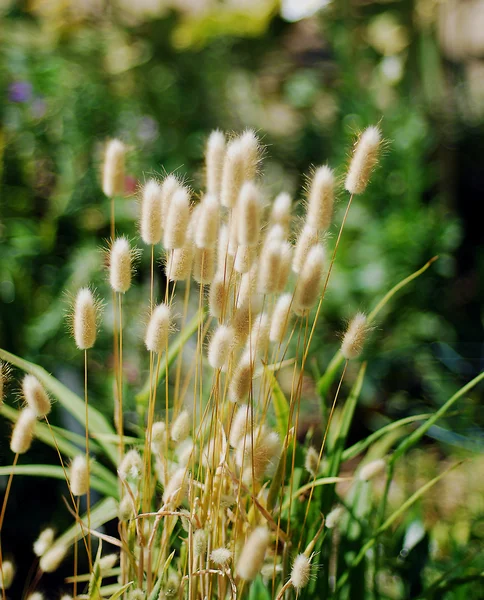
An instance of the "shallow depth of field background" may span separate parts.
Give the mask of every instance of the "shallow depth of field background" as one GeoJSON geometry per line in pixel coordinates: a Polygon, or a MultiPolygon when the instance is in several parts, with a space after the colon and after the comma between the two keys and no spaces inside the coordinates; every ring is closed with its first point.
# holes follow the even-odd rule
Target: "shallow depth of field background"
{"type": "MultiPolygon", "coordinates": [[[[176,171],[199,191],[203,180],[202,157],[206,136],[215,127],[234,132],[249,127],[257,129],[265,146],[264,189],[269,199],[285,188],[299,201],[309,168],[327,161],[342,174],[356,132],[378,121],[389,143],[368,191],[353,205],[309,364],[314,373],[323,370],[335,350],[344,321],[359,309],[370,310],[389,288],[437,254],[440,259],[393,303],[364,353],[370,369],[352,436],[352,441],[394,418],[437,409],[452,393],[481,370],[484,356],[482,309],[483,272],[482,215],[484,191],[484,1],[407,0],[388,2],[345,0],[251,0],[34,0],[22,2],[0,0],[0,347],[40,364],[77,390],[82,389],[82,364],[65,325],[66,294],[91,281],[106,295],[100,248],[109,236],[109,204],[100,190],[99,167],[104,139],[118,136],[130,146],[126,182],[126,198],[117,205],[117,231],[135,237],[136,189],[150,175],[176,171]]],[[[484,488],[474,469],[484,465],[475,455],[484,449],[482,404],[475,395],[460,402],[452,416],[430,431],[424,447],[414,452],[408,474],[400,471],[393,500],[397,504],[419,477],[428,478],[456,458],[472,457],[472,466],[453,473],[412,515],[426,532],[417,554],[399,557],[401,570],[417,578],[426,551],[452,568],[470,547],[484,545],[484,488]]],[[[61,482],[15,478],[3,538],[9,540],[13,554],[27,557],[20,570],[29,568],[32,541],[42,527],[53,522],[62,530],[72,520],[63,503],[61,482]],[[37,500],[35,513],[24,510],[34,496],[37,500]]],[[[93,354],[92,401],[109,398],[111,381],[103,375],[111,363],[111,337],[105,329],[93,354]]],[[[139,362],[138,324],[133,321],[126,348],[127,375],[134,389],[143,380],[145,366],[139,362]]],[[[319,429],[317,397],[308,379],[301,438],[312,427],[319,429]]],[[[141,266],[137,289],[132,291],[129,305],[140,313],[146,303],[146,270],[141,266]]],[[[0,464],[10,464],[9,424],[0,422],[0,464]]],[[[30,461],[48,462],[56,458],[37,442],[30,461]]],[[[332,232],[340,223],[344,197],[342,193],[332,232]]],[[[51,576],[53,581],[70,573],[68,566],[51,576]]],[[[66,418],[54,409],[57,421],[66,418]]]]}

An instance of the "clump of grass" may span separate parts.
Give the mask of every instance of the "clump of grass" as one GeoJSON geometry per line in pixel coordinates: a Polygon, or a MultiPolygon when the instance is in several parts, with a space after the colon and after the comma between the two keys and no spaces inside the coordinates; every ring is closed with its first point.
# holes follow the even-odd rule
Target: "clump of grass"
{"type": "MultiPolygon", "coordinates": [[[[336,179],[328,165],[315,169],[309,187],[306,216],[298,229],[289,194],[281,193],[268,208],[259,175],[262,148],[252,130],[228,141],[220,130],[209,136],[206,157],[206,193],[197,201],[193,191],[172,175],[150,180],[141,188],[139,230],[150,255],[150,293],[139,313],[148,314],[143,349],[148,380],[135,399],[144,418],[142,435],[126,430],[124,408],[128,389],[123,376],[123,327],[127,317],[121,300],[131,289],[133,265],[138,254],[126,237],[115,237],[115,195],[120,193],[125,148],[116,140],[107,146],[102,188],[112,201],[109,277],[115,318],[113,334],[114,373],[113,426],[88,401],[88,350],[95,346],[100,314],[99,303],[90,288],[79,289],[73,308],[73,341],[84,354],[84,402],[40,368],[1,350],[0,357],[27,372],[23,387],[28,406],[19,413],[7,406],[1,412],[16,422],[10,445],[15,455],[1,517],[0,531],[19,454],[27,452],[35,435],[58,450],[60,466],[43,472],[67,480],[75,525],[56,539],[51,528],[44,530],[33,546],[41,564],[28,592],[34,592],[43,572],[54,572],[63,561],[73,561],[72,597],[93,598],[209,598],[324,597],[351,585],[351,572],[363,557],[340,559],[341,525],[349,514],[338,502],[335,483],[351,480],[354,487],[348,501],[358,513],[362,486],[393,467],[393,459],[378,457],[349,478],[340,476],[346,439],[365,372],[364,363],[337,420],[333,420],[348,362],[360,358],[372,320],[392,295],[431,264],[401,283],[367,316],[359,312],[348,325],[340,350],[319,383],[334,392],[321,445],[302,452],[297,437],[303,392],[303,375],[353,195],[363,193],[377,160],[382,137],[377,127],[366,129],[356,146],[344,185],[351,195],[333,241],[328,235],[332,225],[336,179]],[[49,426],[50,393],[72,413],[86,428],[84,455],[71,441],[67,432],[49,426]],[[157,298],[155,253],[160,251],[167,282],[164,297],[157,298]],[[282,368],[292,370],[292,383],[284,394],[276,376],[282,368]],[[99,532],[100,525],[118,518],[117,538],[99,532]],[[91,571],[84,575],[77,572],[80,551],[87,552],[91,571]],[[94,507],[90,505],[90,488],[95,488],[106,497],[94,507]],[[79,515],[79,496],[87,495],[87,514],[79,515]],[[118,552],[101,556],[102,543],[113,545],[118,552]],[[318,573],[316,557],[326,558],[318,573]],[[189,361],[182,359],[185,347],[191,352],[189,361]],[[91,538],[99,540],[96,557],[91,538]],[[114,583],[103,585],[103,579],[115,577],[114,583]],[[103,461],[94,461],[94,447],[103,461]],[[181,287],[183,303],[176,302],[181,287]]],[[[365,549],[398,519],[402,512],[385,518],[385,498],[380,520],[372,530],[358,522],[356,538],[365,549]]],[[[13,579],[12,562],[2,561],[3,590],[13,579]]],[[[425,433],[425,423],[404,447],[395,453],[400,456],[425,433]]],[[[406,502],[408,507],[419,498],[419,491],[406,502]]]]}

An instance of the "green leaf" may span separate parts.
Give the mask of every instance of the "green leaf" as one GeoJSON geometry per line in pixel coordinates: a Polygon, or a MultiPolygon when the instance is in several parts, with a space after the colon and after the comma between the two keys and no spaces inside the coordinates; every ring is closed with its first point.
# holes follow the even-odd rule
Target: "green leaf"
{"type": "Polygon", "coordinates": [[[271,600],[270,592],[269,591],[268,586],[265,586],[260,575],[255,579],[250,586],[249,600],[271,600]]]}
{"type": "MultiPolygon", "coordinates": [[[[81,398],[41,367],[18,357],[0,348],[0,358],[21,369],[28,373],[35,375],[44,386],[59,402],[65,409],[69,412],[85,427],[85,403],[81,398]]],[[[114,433],[114,430],[105,417],[96,409],[88,405],[89,431],[98,434],[106,433],[110,434],[114,433]]],[[[100,439],[99,442],[107,456],[116,466],[118,457],[116,449],[112,445],[107,443],[100,439]]]]}
{"type": "Polygon", "coordinates": [[[102,580],[102,576],[101,572],[100,563],[102,548],[102,542],[100,539],[99,543],[95,562],[93,566],[92,572],[90,578],[88,588],[88,594],[89,600],[101,600],[101,595],[100,591],[102,580]]]}
{"type": "Polygon", "coordinates": [[[266,375],[272,391],[272,398],[277,424],[277,429],[281,438],[285,438],[288,431],[289,423],[289,404],[279,384],[275,375],[270,370],[266,370],[266,375]]]}
{"type": "Polygon", "coordinates": [[[109,600],[118,600],[127,589],[132,586],[133,582],[129,582],[123,586],[110,597],[109,600]]]}

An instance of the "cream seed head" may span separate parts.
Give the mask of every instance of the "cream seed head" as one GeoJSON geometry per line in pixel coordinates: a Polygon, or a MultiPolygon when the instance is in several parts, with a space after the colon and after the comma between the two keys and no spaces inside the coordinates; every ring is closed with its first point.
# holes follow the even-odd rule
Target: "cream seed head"
{"type": "Polygon", "coordinates": [[[209,306],[210,314],[217,319],[221,319],[225,310],[227,310],[227,304],[229,300],[229,292],[226,278],[223,274],[217,273],[214,278],[210,286],[209,295],[209,306]]]}
{"type": "Polygon", "coordinates": [[[34,412],[37,417],[43,417],[49,413],[51,409],[51,401],[46,391],[38,379],[33,375],[27,374],[22,381],[22,394],[29,408],[34,412]]]}
{"type": "Polygon", "coordinates": [[[282,256],[282,244],[279,240],[273,239],[266,243],[263,248],[260,259],[259,278],[259,290],[261,294],[269,294],[275,292],[278,286],[281,268],[282,256]]]}
{"type": "Polygon", "coordinates": [[[220,198],[224,160],[226,147],[225,137],[222,131],[216,130],[209,135],[206,150],[206,185],[207,193],[220,198]]]}
{"type": "Polygon", "coordinates": [[[178,248],[182,248],[185,244],[190,217],[190,196],[188,190],[181,186],[173,195],[167,211],[166,221],[164,226],[163,245],[166,250],[172,250],[178,248]]]}
{"type": "Polygon", "coordinates": [[[201,285],[209,285],[213,280],[215,275],[216,261],[216,250],[212,248],[201,249],[196,247],[194,251],[193,272],[193,279],[201,285]]]}
{"type": "Polygon", "coordinates": [[[208,352],[208,361],[212,368],[217,369],[222,369],[227,363],[229,358],[234,337],[234,332],[232,327],[225,325],[220,325],[215,331],[210,341],[208,352]]]}
{"type": "Polygon", "coordinates": [[[251,387],[253,368],[251,361],[244,354],[235,369],[229,385],[228,395],[231,402],[236,403],[244,399],[249,393],[251,387]]]}
{"type": "Polygon", "coordinates": [[[141,477],[143,469],[143,461],[139,453],[136,449],[130,449],[124,456],[119,467],[118,472],[122,479],[130,479],[136,482],[141,477]]]}
{"type": "Polygon", "coordinates": [[[0,566],[0,589],[6,590],[10,587],[13,581],[15,574],[15,568],[13,563],[9,560],[3,560],[0,566]]]}
{"type": "Polygon", "coordinates": [[[40,534],[33,546],[34,554],[39,557],[43,556],[48,549],[52,546],[54,539],[55,531],[51,528],[45,528],[40,534]]]}
{"type": "Polygon", "coordinates": [[[210,558],[213,563],[219,566],[223,566],[227,565],[231,558],[231,553],[229,549],[224,547],[213,549],[210,555],[210,558]]]}
{"type": "Polygon", "coordinates": [[[202,529],[197,529],[193,535],[193,546],[194,556],[197,558],[204,556],[207,550],[208,537],[206,532],[202,529]]]}
{"type": "Polygon", "coordinates": [[[114,567],[118,561],[119,557],[119,555],[115,553],[111,553],[104,556],[100,558],[99,564],[100,570],[103,572],[109,571],[114,568],[114,567]]]}
{"type": "Polygon", "coordinates": [[[322,245],[316,244],[309,252],[305,263],[299,276],[294,294],[293,309],[296,314],[301,315],[314,306],[320,293],[320,289],[323,275],[325,260],[325,253],[322,245]]]}
{"type": "Polygon", "coordinates": [[[343,338],[341,348],[341,352],[344,358],[348,360],[356,358],[361,354],[368,329],[366,316],[362,313],[358,312],[349,323],[347,330],[343,338]]]}
{"type": "Polygon", "coordinates": [[[235,257],[234,266],[235,271],[241,274],[247,273],[255,262],[255,251],[253,247],[249,246],[238,246],[235,257]]]}
{"type": "Polygon", "coordinates": [[[163,227],[162,210],[162,189],[158,182],[151,178],[144,186],[142,190],[140,224],[140,232],[143,242],[149,245],[154,245],[159,243],[161,239],[163,227]]]}
{"type": "Polygon", "coordinates": [[[102,182],[102,188],[105,195],[110,198],[119,195],[123,195],[125,187],[124,176],[126,147],[119,139],[113,139],[108,142],[105,149],[102,182]]]}
{"type": "Polygon", "coordinates": [[[276,289],[275,291],[280,293],[284,290],[286,286],[288,281],[292,263],[293,257],[293,248],[291,244],[287,242],[283,242],[281,246],[281,258],[280,263],[279,274],[276,289]]]}
{"type": "Polygon", "coordinates": [[[134,514],[133,501],[129,495],[125,495],[119,504],[118,509],[118,517],[120,521],[124,522],[128,521],[133,518],[134,514]]]}
{"type": "Polygon", "coordinates": [[[258,288],[259,274],[259,266],[257,262],[255,262],[250,269],[250,270],[242,275],[237,297],[237,308],[250,307],[253,315],[254,314],[261,310],[263,303],[263,297],[258,288]]]}
{"type": "Polygon", "coordinates": [[[345,510],[343,506],[336,506],[330,511],[326,517],[325,521],[325,525],[328,529],[332,529],[336,527],[339,523],[344,514],[345,510]]]}
{"type": "Polygon", "coordinates": [[[189,437],[182,442],[178,444],[175,449],[175,453],[177,457],[179,465],[186,467],[190,461],[193,455],[195,455],[195,460],[197,456],[197,448],[194,444],[193,440],[189,437]]]}
{"type": "Polygon", "coordinates": [[[164,228],[166,221],[169,209],[173,196],[177,190],[183,187],[181,183],[175,175],[171,174],[166,177],[163,180],[160,187],[161,213],[161,225],[162,229],[164,228]]]}
{"type": "Polygon", "coordinates": [[[378,161],[379,152],[381,141],[381,134],[380,129],[376,126],[370,126],[361,135],[354,150],[345,182],[345,188],[351,194],[360,194],[364,192],[368,184],[372,172],[378,161]]]}
{"type": "Polygon", "coordinates": [[[295,247],[292,265],[292,269],[296,275],[300,273],[306,261],[307,255],[312,247],[319,242],[319,238],[318,231],[311,224],[306,224],[300,233],[295,247]]]}
{"type": "Polygon", "coordinates": [[[232,320],[232,324],[234,331],[234,346],[237,347],[244,345],[249,334],[252,323],[256,315],[250,306],[246,306],[244,305],[236,310],[232,320]]]}
{"type": "Polygon", "coordinates": [[[145,340],[145,344],[148,351],[160,354],[166,350],[167,348],[170,329],[170,308],[167,304],[161,303],[154,308],[146,331],[145,340]]]}
{"type": "Polygon", "coordinates": [[[262,567],[267,548],[269,544],[270,538],[269,532],[266,527],[257,527],[249,536],[244,546],[240,556],[237,562],[237,573],[242,580],[249,581],[254,580],[262,567]]]}
{"type": "Polygon", "coordinates": [[[246,180],[252,180],[256,177],[258,164],[260,157],[260,148],[258,138],[253,130],[246,130],[239,138],[242,149],[242,153],[244,157],[245,177],[246,180]]]}
{"type": "Polygon", "coordinates": [[[229,442],[232,447],[236,448],[242,438],[246,435],[251,419],[251,412],[247,403],[239,406],[234,416],[231,426],[229,438],[229,442]]]}
{"type": "Polygon", "coordinates": [[[132,264],[133,254],[128,241],[125,237],[120,237],[115,240],[110,250],[110,266],[109,273],[110,285],[115,292],[122,293],[126,293],[131,286],[132,268],[132,264]]]}
{"type": "Polygon", "coordinates": [[[271,223],[282,227],[287,236],[291,219],[291,207],[292,201],[290,196],[287,192],[282,192],[275,198],[270,215],[270,221],[271,223]]]}
{"type": "Polygon", "coordinates": [[[86,494],[89,489],[89,482],[88,463],[85,455],[79,455],[73,458],[70,468],[70,485],[71,491],[74,496],[81,496],[86,494]]]}
{"type": "Polygon", "coordinates": [[[288,328],[290,321],[292,301],[292,294],[286,293],[279,296],[274,309],[271,320],[270,332],[269,337],[270,341],[279,344],[281,344],[288,328]]]}
{"type": "Polygon", "coordinates": [[[334,185],[335,181],[333,171],[327,166],[322,166],[317,169],[314,174],[311,183],[309,194],[307,213],[307,222],[316,229],[321,230],[326,230],[330,227],[333,212],[334,196],[334,185]]]}
{"type": "Polygon", "coordinates": [[[187,240],[184,247],[175,249],[168,252],[165,265],[165,274],[169,281],[185,281],[190,278],[194,256],[194,250],[193,241],[187,240]]]}
{"type": "Polygon", "coordinates": [[[260,218],[261,208],[260,193],[256,185],[252,181],[247,181],[242,186],[238,199],[236,215],[238,244],[242,246],[255,246],[259,240],[260,232],[260,218]]]}
{"type": "Polygon", "coordinates": [[[268,314],[262,313],[255,318],[251,329],[246,349],[252,358],[256,357],[258,355],[264,356],[267,350],[269,343],[270,321],[268,314]]]}
{"type": "Polygon", "coordinates": [[[221,187],[221,204],[227,208],[233,208],[236,204],[240,189],[246,177],[246,164],[245,155],[246,149],[238,137],[228,144],[223,165],[221,187]]]}
{"type": "Polygon", "coordinates": [[[225,275],[228,281],[232,272],[234,263],[234,256],[236,249],[234,247],[233,252],[229,252],[230,241],[229,238],[229,230],[228,226],[224,224],[219,229],[217,259],[217,272],[225,275]]]}
{"type": "Polygon", "coordinates": [[[238,443],[236,451],[236,463],[240,469],[247,468],[249,475],[249,483],[252,479],[253,474],[256,480],[261,480],[266,473],[273,472],[276,465],[276,459],[280,456],[281,446],[277,432],[269,431],[263,424],[252,432],[248,432],[238,443]]]}
{"type": "Polygon", "coordinates": [[[369,481],[374,478],[381,474],[386,469],[387,463],[385,459],[381,458],[382,459],[377,459],[366,464],[359,470],[358,475],[358,479],[362,481],[369,481]]]}
{"type": "Polygon", "coordinates": [[[27,600],[44,600],[45,598],[45,596],[40,592],[34,592],[30,594],[29,594],[27,598],[27,600]]]}
{"type": "Polygon", "coordinates": [[[169,504],[175,507],[179,505],[183,500],[187,493],[188,487],[188,475],[185,467],[181,467],[172,474],[164,490],[163,497],[163,501],[165,504],[169,504]]]}
{"type": "Polygon", "coordinates": [[[97,332],[97,324],[99,309],[99,303],[95,298],[91,290],[88,287],[80,289],[76,297],[74,305],[73,326],[74,337],[77,348],[81,350],[86,350],[92,348],[95,344],[97,332]]]}
{"type": "Polygon", "coordinates": [[[176,418],[172,424],[170,433],[172,441],[179,443],[185,440],[188,436],[190,432],[191,424],[191,419],[189,414],[187,410],[183,410],[176,418]]]}
{"type": "Polygon", "coordinates": [[[194,238],[196,246],[203,249],[209,248],[213,248],[217,245],[220,216],[219,204],[215,195],[206,195],[200,205],[200,208],[198,220],[194,233],[194,238]]]}
{"type": "Polygon", "coordinates": [[[319,470],[319,455],[315,448],[311,446],[308,448],[305,459],[305,468],[311,476],[315,477],[319,470]]]}
{"type": "Polygon", "coordinates": [[[67,553],[67,547],[61,544],[55,544],[41,557],[40,562],[40,569],[44,572],[48,573],[53,572],[58,568],[64,559],[67,553]]]}
{"type": "Polygon", "coordinates": [[[26,407],[20,411],[17,421],[13,429],[10,445],[11,451],[16,454],[23,454],[29,450],[32,442],[35,430],[35,426],[37,417],[35,412],[30,407],[26,407]]]}
{"type": "Polygon", "coordinates": [[[155,453],[160,454],[165,450],[166,446],[166,424],[162,421],[158,421],[153,424],[151,432],[151,442],[152,448],[155,453]]]}
{"type": "Polygon", "coordinates": [[[303,554],[298,554],[294,560],[292,569],[291,574],[291,582],[294,588],[298,591],[307,586],[309,582],[311,573],[311,568],[310,559],[303,554]]]}

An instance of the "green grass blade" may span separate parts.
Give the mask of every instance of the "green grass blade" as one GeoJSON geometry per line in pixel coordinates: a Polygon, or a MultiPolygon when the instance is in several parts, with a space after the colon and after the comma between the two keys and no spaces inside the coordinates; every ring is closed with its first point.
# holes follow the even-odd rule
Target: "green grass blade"
{"type": "Polygon", "coordinates": [[[266,374],[272,393],[272,399],[276,418],[278,434],[284,439],[288,431],[289,421],[289,404],[280,386],[274,373],[269,370],[266,370],[266,374]]]}
{"type": "MultiPolygon", "coordinates": [[[[422,267],[395,285],[380,301],[368,316],[367,321],[369,325],[374,321],[376,317],[388,302],[403,288],[426,271],[438,257],[433,257],[422,267]]],[[[319,380],[317,384],[319,395],[324,399],[328,393],[329,389],[336,377],[340,367],[344,359],[339,349],[333,357],[324,374],[319,380]]]]}
{"type": "Polygon", "coordinates": [[[132,586],[133,582],[129,582],[116,591],[112,596],[110,596],[109,600],[118,600],[126,590],[127,590],[132,586]]]}
{"type": "MultiPolygon", "coordinates": [[[[0,348],[0,359],[4,360],[28,373],[35,375],[44,386],[58,401],[65,409],[75,417],[78,422],[85,426],[85,401],[41,367],[16,356],[0,348]]],[[[88,409],[89,421],[89,429],[94,433],[107,433],[111,434],[115,431],[106,418],[96,409],[89,405],[88,409]]],[[[102,446],[105,453],[115,465],[117,463],[117,450],[111,445],[99,440],[99,444],[102,446]]]]}

